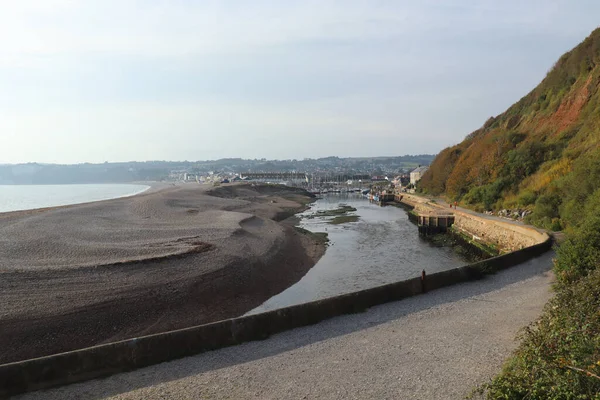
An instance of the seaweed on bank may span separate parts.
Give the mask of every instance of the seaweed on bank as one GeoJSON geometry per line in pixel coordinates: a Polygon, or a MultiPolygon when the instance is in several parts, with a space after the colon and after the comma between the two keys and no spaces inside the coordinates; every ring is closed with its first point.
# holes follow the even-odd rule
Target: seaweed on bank
{"type": "Polygon", "coordinates": [[[310,237],[316,241],[316,242],[324,244],[328,244],[329,242],[328,233],[324,232],[312,232],[306,229],[297,226],[293,228],[299,233],[310,237]]]}
{"type": "Polygon", "coordinates": [[[418,224],[418,214],[414,211],[411,208],[410,210],[406,210],[407,215],[410,222],[416,225],[418,224]]]}
{"type": "Polygon", "coordinates": [[[359,216],[355,215],[344,215],[342,216],[337,216],[328,222],[330,224],[336,225],[345,223],[350,222],[357,222],[359,218],[359,216]]]}
{"type": "Polygon", "coordinates": [[[345,204],[339,204],[338,209],[326,210],[321,210],[309,215],[303,217],[309,219],[317,217],[327,217],[331,216],[332,217],[344,215],[348,213],[357,211],[357,209],[353,207],[349,206],[345,204]]]}
{"type": "Polygon", "coordinates": [[[448,232],[425,236],[420,237],[436,247],[447,247],[452,249],[457,254],[465,259],[470,263],[482,261],[492,257],[496,255],[475,245],[470,241],[458,234],[452,231],[448,232]]]}
{"type": "Polygon", "coordinates": [[[451,228],[449,232],[454,237],[456,241],[462,242],[464,246],[471,248],[475,251],[480,253],[484,259],[500,255],[500,251],[492,244],[488,244],[480,242],[473,240],[462,232],[456,230],[451,228]]]}

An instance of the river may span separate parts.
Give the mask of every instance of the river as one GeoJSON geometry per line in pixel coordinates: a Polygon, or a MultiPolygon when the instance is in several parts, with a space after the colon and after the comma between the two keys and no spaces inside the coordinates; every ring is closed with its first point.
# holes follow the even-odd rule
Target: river
{"type": "Polygon", "coordinates": [[[327,232],[330,242],[325,254],[317,263],[299,282],[273,297],[249,313],[251,314],[312,301],[420,276],[422,270],[431,273],[455,268],[468,264],[467,260],[448,247],[437,247],[420,237],[416,226],[408,220],[408,216],[405,210],[393,206],[381,207],[358,195],[327,195],[313,203],[310,209],[300,215],[301,219],[299,226],[313,232],[327,232]],[[319,211],[337,209],[342,203],[358,209],[353,214],[360,216],[358,221],[335,225],[329,223],[332,217],[321,217],[307,218],[319,211]]]}

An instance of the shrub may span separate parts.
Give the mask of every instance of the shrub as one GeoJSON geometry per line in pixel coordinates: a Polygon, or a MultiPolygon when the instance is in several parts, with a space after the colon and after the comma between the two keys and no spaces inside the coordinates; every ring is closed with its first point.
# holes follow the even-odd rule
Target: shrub
{"type": "Polygon", "coordinates": [[[517,201],[519,205],[524,207],[535,203],[537,199],[537,194],[530,190],[524,190],[519,196],[518,201],[517,201]]]}
{"type": "Polygon", "coordinates": [[[600,311],[600,269],[597,269],[577,285],[566,285],[557,292],[556,297],[547,304],[543,315],[537,323],[525,329],[521,335],[522,343],[512,359],[506,364],[501,374],[482,390],[488,399],[591,399],[600,399],[600,311]]]}
{"type": "Polygon", "coordinates": [[[556,194],[544,194],[537,199],[535,203],[534,212],[535,215],[540,218],[547,217],[551,218],[555,218],[559,216],[558,208],[561,202],[561,198],[556,194]]]}
{"type": "Polygon", "coordinates": [[[487,210],[491,209],[502,196],[502,192],[507,184],[507,180],[499,179],[492,183],[484,186],[474,187],[464,196],[463,200],[468,204],[474,205],[481,204],[487,210]]]}
{"type": "Polygon", "coordinates": [[[562,283],[571,283],[586,275],[590,271],[596,268],[600,265],[600,215],[595,212],[593,207],[586,207],[591,214],[587,214],[585,223],[578,229],[570,235],[568,239],[557,249],[557,257],[554,268],[556,273],[557,279],[562,283]]]}
{"type": "MultiPolygon", "coordinates": [[[[482,390],[488,399],[579,399],[600,400],[600,189],[597,189],[580,208],[581,223],[572,225],[566,241],[557,248],[554,269],[558,281],[555,285],[556,295],[546,306],[540,319],[533,325],[524,330],[521,335],[522,342],[513,356],[506,364],[501,374],[482,390]]],[[[558,199],[546,194],[536,201],[536,212],[548,219],[554,215],[558,199]]]]}
{"type": "Polygon", "coordinates": [[[579,226],[590,212],[585,210],[585,206],[588,202],[588,197],[592,201],[590,207],[596,207],[600,211],[600,179],[600,148],[592,152],[588,153],[581,157],[574,165],[573,171],[561,181],[561,191],[567,200],[561,210],[561,215],[565,221],[574,226],[579,226]]]}
{"type": "Polygon", "coordinates": [[[527,218],[527,222],[553,231],[560,231],[562,228],[561,221],[559,217],[559,207],[561,203],[561,197],[557,194],[545,194],[538,197],[535,203],[533,214],[527,218]]]}

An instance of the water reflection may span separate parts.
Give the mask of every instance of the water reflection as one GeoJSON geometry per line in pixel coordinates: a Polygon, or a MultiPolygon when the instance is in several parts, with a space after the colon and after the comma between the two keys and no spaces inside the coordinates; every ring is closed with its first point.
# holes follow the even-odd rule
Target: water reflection
{"type": "Polygon", "coordinates": [[[407,213],[402,209],[390,206],[381,208],[358,195],[328,195],[316,201],[309,210],[302,214],[300,226],[313,232],[328,232],[330,245],[322,258],[299,282],[267,301],[249,313],[255,313],[324,298],[420,276],[422,270],[431,273],[458,267],[467,264],[466,260],[449,248],[435,247],[418,236],[417,227],[408,221],[407,213]],[[338,225],[328,224],[330,217],[305,218],[319,211],[337,209],[341,203],[357,208],[355,214],[360,216],[359,221],[338,225]]]}

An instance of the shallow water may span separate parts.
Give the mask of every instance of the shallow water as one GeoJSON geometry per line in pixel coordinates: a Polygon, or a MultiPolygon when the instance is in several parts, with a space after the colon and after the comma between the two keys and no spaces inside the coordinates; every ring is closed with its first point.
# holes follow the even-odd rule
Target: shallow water
{"type": "Polygon", "coordinates": [[[255,313],[316,300],[420,276],[422,270],[432,273],[465,265],[469,262],[448,247],[436,247],[419,237],[417,227],[409,221],[405,210],[391,206],[380,207],[357,195],[330,195],[316,201],[309,210],[302,214],[300,226],[313,232],[328,232],[330,244],[324,255],[312,269],[297,283],[250,312],[255,313]],[[359,221],[336,225],[326,223],[333,217],[317,217],[310,219],[304,217],[321,210],[337,209],[340,203],[350,205],[358,210],[354,214],[359,215],[359,221]]]}
{"type": "Polygon", "coordinates": [[[133,184],[75,184],[71,185],[0,185],[0,212],[6,212],[76,204],[129,196],[137,194],[147,190],[150,186],[133,184]]]}

